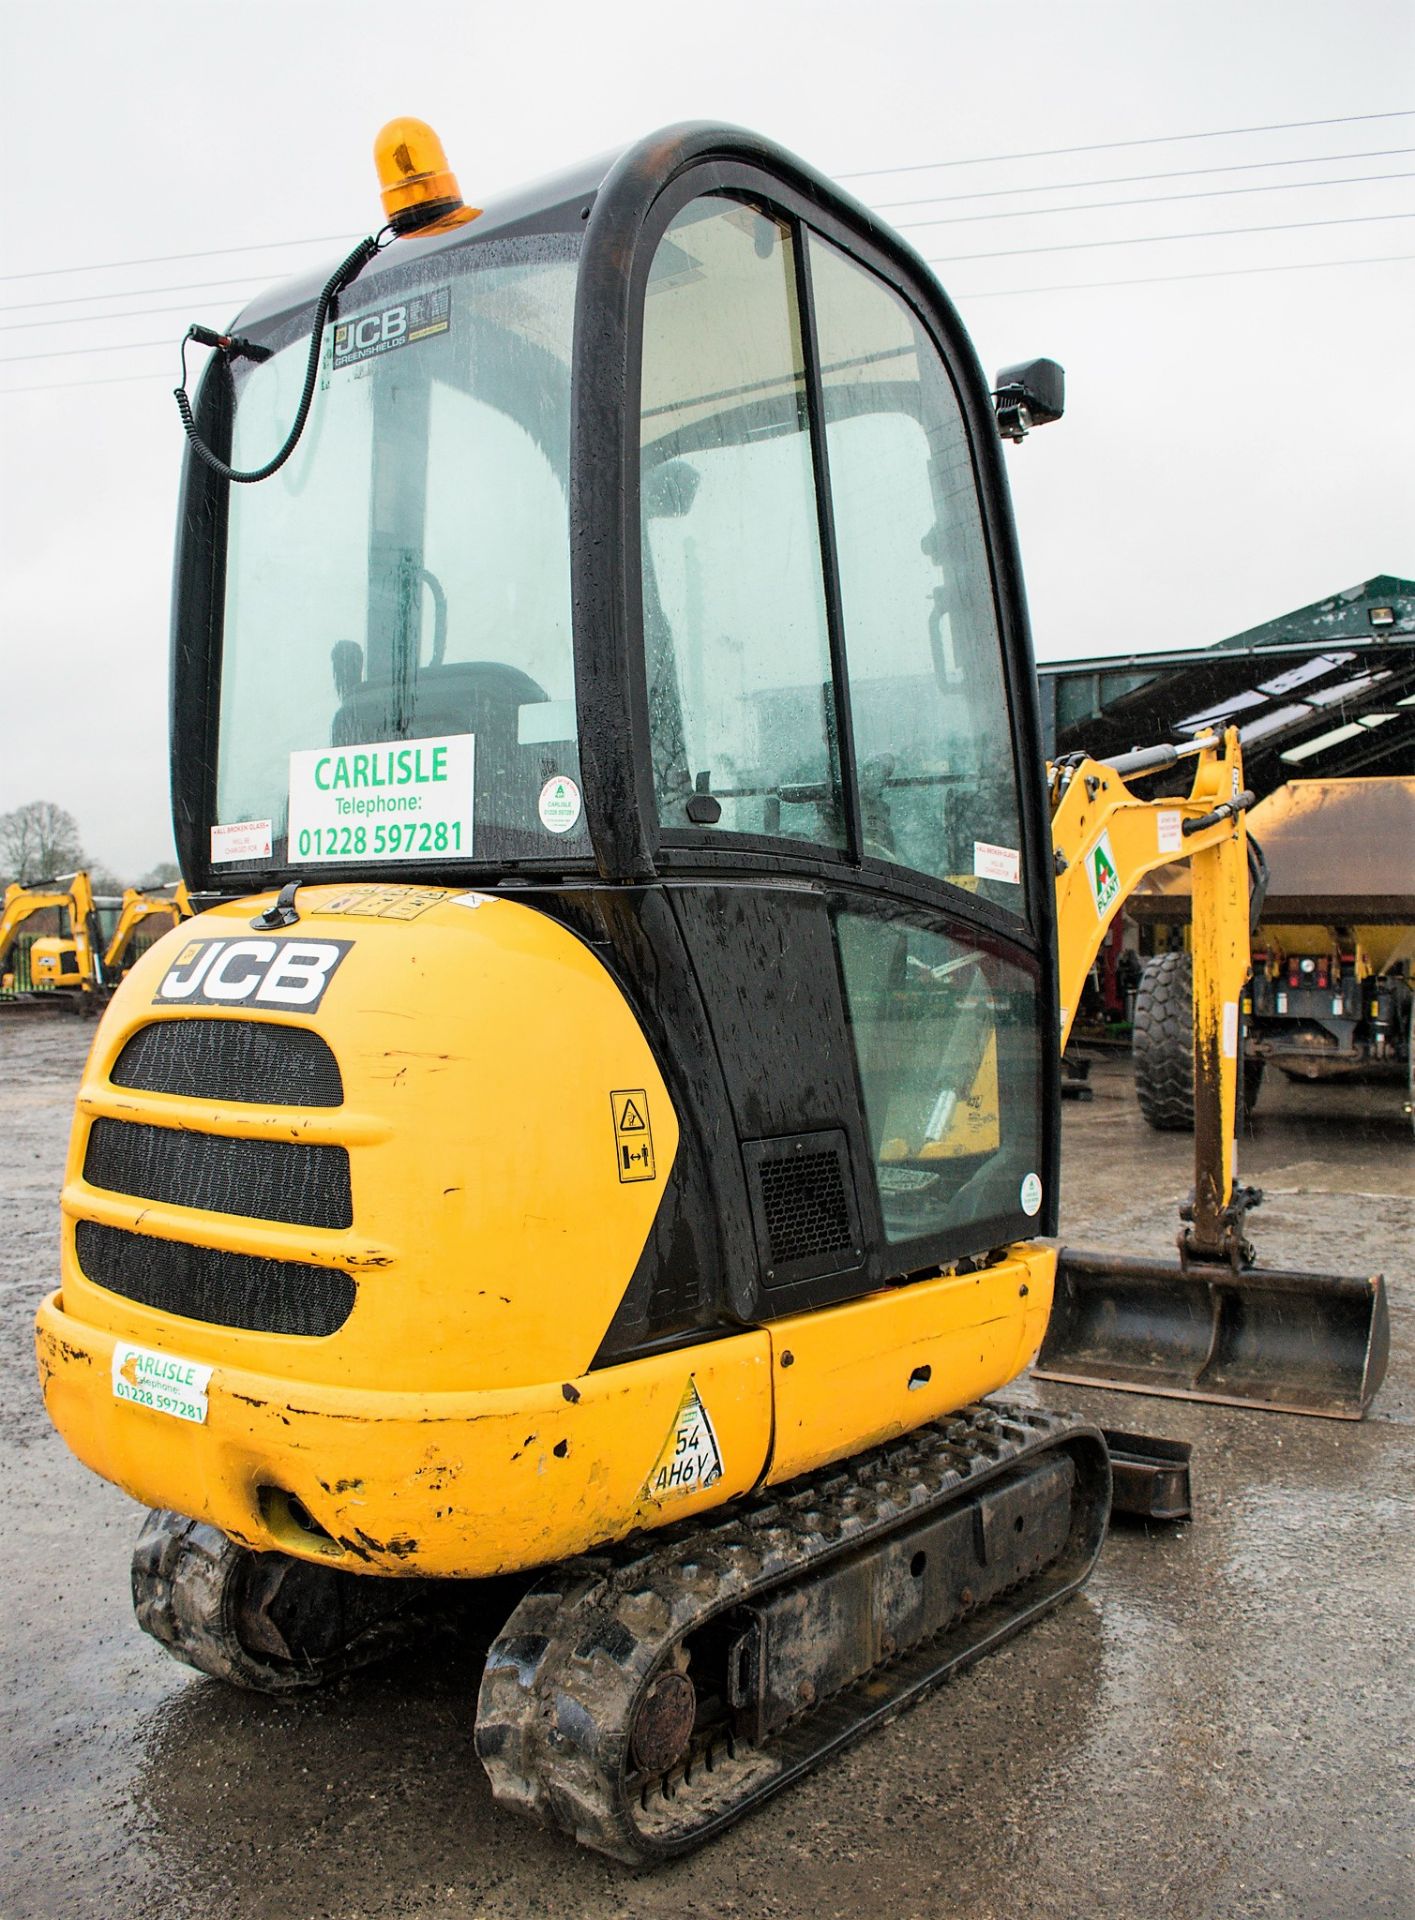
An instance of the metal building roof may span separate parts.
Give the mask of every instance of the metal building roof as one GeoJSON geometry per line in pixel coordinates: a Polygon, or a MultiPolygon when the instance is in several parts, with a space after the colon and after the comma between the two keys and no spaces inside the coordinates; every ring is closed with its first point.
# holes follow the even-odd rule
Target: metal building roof
{"type": "MultiPolygon", "coordinates": [[[[1415,582],[1383,575],[1209,647],[1047,663],[1038,668],[1047,752],[1085,750],[1102,757],[1159,741],[1189,737],[1207,726],[1231,722],[1241,726],[1248,781],[1261,796],[1294,777],[1415,774],[1415,582]]],[[[1166,790],[1163,777],[1146,790],[1166,790]]]]}

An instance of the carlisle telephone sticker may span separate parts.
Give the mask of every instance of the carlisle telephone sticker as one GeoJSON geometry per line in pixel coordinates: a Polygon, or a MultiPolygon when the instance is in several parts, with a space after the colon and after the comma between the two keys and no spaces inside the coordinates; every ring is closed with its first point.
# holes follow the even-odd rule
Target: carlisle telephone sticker
{"type": "Polygon", "coordinates": [[[674,1423],[657,1462],[645,1482],[641,1498],[659,1501],[672,1495],[710,1487],[722,1477],[723,1465],[719,1445],[705,1405],[698,1392],[694,1376],[690,1376],[675,1417],[674,1423]]]}
{"type": "Polygon", "coordinates": [[[375,742],[292,752],[289,759],[288,856],[291,862],[352,861],[397,857],[400,861],[468,858],[473,852],[475,737],[469,734],[422,738],[405,742],[375,742]]]}
{"type": "Polygon", "coordinates": [[[112,1391],[115,1398],[189,1422],[204,1425],[208,1412],[208,1389],[213,1367],[123,1342],[116,1342],[112,1358],[112,1391]]]}

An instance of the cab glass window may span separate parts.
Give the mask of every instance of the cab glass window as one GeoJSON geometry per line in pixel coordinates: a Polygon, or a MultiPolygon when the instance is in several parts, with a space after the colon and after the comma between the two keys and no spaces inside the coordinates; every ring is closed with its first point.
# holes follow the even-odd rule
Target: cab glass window
{"type": "MultiPolygon", "coordinates": [[[[340,300],[307,428],[291,460],[267,482],[230,488],[217,778],[217,826],[268,822],[274,863],[553,859],[589,854],[579,790],[570,607],[568,509],[569,369],[579,236],[549,234],[459,248],[361,277],[340,300]]],[[[261,464],[282,442],[296,409],[308,351],[308,310],[275,326],[266,359],[237,361],[231,459],[239,468],[261,464]]]]}
{"type": "Polygon", "coordinates": [[[814,234],[809,244],[827,426],[826,432],[865,855],[953,883],[1022,914],[1019,811],[998,629],[972,462],[954,389],[934,344],[902,298],[814,234]]]}
{"type": "Polygon", "coordinates": [[[644,637],[655,792],[662,827],[804,838],[836,849],[844,844],[829,648],[793,246],[789,226],[744,203],[710,195],[689,204],[667,228],[653,260],[645,299],[641,402],[641,486],[644,637]]]}
{"type": "Polygon", "coordinates": [[[1039,1119],[1044,1096],[1037,1014],[1037,989],[1034,974],[968,937],[908,918],[872,916],[841,910],[836,915],[837,940],[887,1239],[895,1243],[993,1221],[1007,1221],[1006,1234],[1022,1233],[1041,1204],[1039,1119]]]}

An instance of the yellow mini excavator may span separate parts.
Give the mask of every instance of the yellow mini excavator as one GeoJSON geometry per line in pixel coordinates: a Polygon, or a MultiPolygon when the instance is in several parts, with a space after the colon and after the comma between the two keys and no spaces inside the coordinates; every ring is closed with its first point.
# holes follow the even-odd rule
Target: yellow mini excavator
{"type": "Polygon", "coordinates": [[[193,909],[184,883],[147,890],[128,888],[119,896],[94,896],[89,874],[82,869],[63,879],[26,885],[11,883],[0,902],[0,991],[11,1004],[61,1000],[86,1012],[93,1009],[156,935],[190,917],[193,909]],[[40,935],[24,944],[21,930],[34,916],[57,915],[64,931],[40,935]]]}
{"type": "MultiPolygon", "coordinates": [[[[259,297],[227,333],[192,329],[212,357],[190,402],[172,636],[174,822],[197,913],[135,962],[109,1004],[83,1078],[64,1193],[61,1284],[39,1310],[38,1358],[50,1415],[79,1457],[150,1507],[132,1573],[138,1620],[180,1659],[247,1687],[305,1687],[418,1631],[444,1591],[514,1575],[521,1594],[490,1647],[475,1743],[498,1799],[621,1859],[654,1862],[693,1846],[1077,1589],[1104,1539],[1112,1476],[1102,1433],[1072,1416],[984,1402],[1038,1354],[1053,1299],[1060,1101],[1056,875],[1028,631],[1000,442],[1061,414],[1061,369],[1035,361],[986,384],[954,311],[919,259],[872,215],[792,156],[740,130],[688,125],[474,211],[428,128],[401,120],[377,144],[388,225],[327,274],[259,297]]],[[[1095,915],[1109,912],[1115,863],[1083,821],[1076,840],[1095,915]]]]}
{"type": "Polygon", "coordinates": [[[192,915],[192,906],[184,881],[170,886],[124,889],[103,954],[103,974],[106,985],[114,986],[154,940],[192,915]]]}
{"type": "Polygon", "coordinates": [[[39,1003],[66,1004],[85,1012],[104,980],[103,959],[105,943],[99,909],[87,872],[80,870],[69,876],[27,884],[15,882],[6,887],[0,906],[0,979],[7,1004],[39,1003]],[[21,933],[26,924],[41,915],[57,916],[61,930],[28,939],[21,933]]]}
{"type": "Polygon", "coordinates": [[[1056,868],[1061,1042],[1064,1048],[1086,976],[1120,907],[1151,874],[1178,866],[1188,884],[1192,926],[1183,1027],[1170,1044],[1186,1051],[1196,1177],[1178,1237],[1178,1263],[1124,1253],[1061,1249],[1051,1318],[1035,1370],[1040,1378],[1345,1419],[1360,1419],[1383,1380],[1389,1353],[1389,1314],[1382,1275],[1337,1275],[1259,1266],[1246,1221],[1263,1194],[1238,1180],[1237,1145],[1245,1008],[1251,1007],[1250,940],[1268,885],[1266,861],[1245,825],[1256,796],[1245,787],[1239,730],[1231,726],[1224,733],[1132,752],[1103,765],[1080,753],[1048,768],[1056,868]],[[1188,759],[1195,761],[1191,792],[1184,798],[1141,798],[1130,783],[1188,759]]]}

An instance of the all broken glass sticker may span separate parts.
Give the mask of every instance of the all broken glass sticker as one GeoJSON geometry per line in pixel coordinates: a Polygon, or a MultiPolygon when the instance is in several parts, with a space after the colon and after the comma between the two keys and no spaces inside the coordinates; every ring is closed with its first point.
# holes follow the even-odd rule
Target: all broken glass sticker
{"type": "Polygon", "coordinates": [[[332,367],[337,370],[447,332],[450,327],[450,285],[416,293],[372,311],[335,324],[332,348],[332,367]]]}

